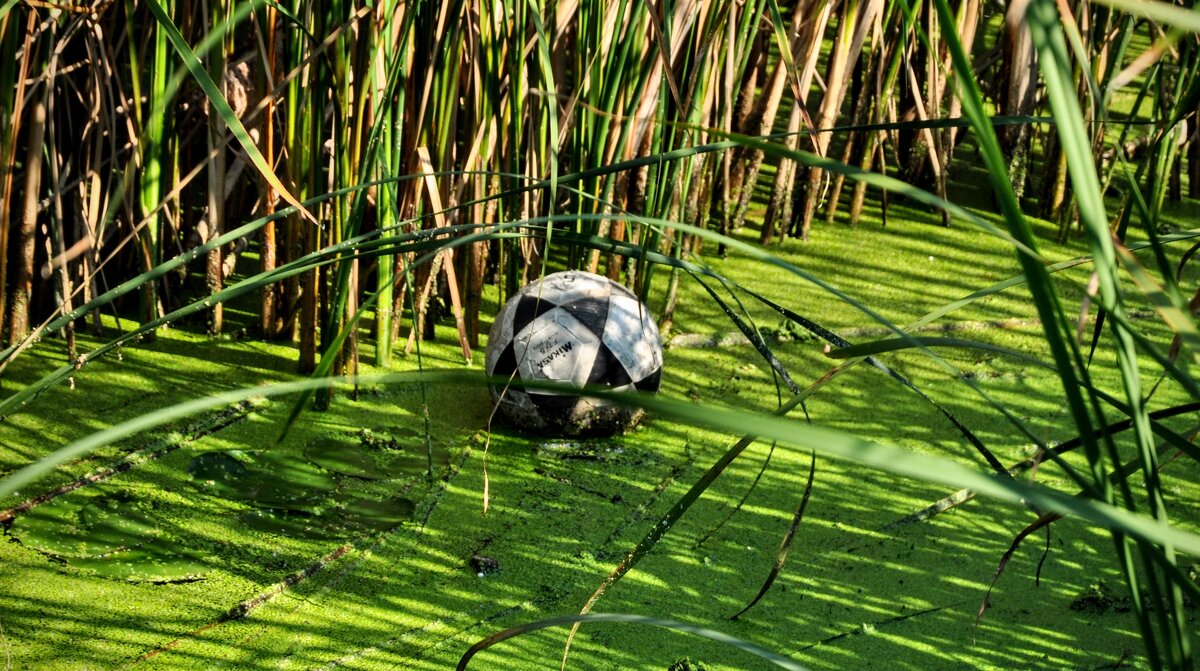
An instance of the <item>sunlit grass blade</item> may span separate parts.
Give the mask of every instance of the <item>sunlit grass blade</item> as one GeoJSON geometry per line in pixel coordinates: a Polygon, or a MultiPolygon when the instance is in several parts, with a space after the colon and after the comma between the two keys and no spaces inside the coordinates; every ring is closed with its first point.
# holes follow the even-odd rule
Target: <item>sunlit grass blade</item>
{"type": "Polygon", "coordinates": [[[959,338],[930,336],[908,336],[904,338],[894,338],[846,346],[826,351],[825,355],[832,359],[846,359],[897,351],[918,347],[944,347],[976,349],[991,352],[1053,370],[1053,367],[1032,355],[1005,347],[977,341],[959,338]]]}
{"type": "Polygon", "coordinates": [[[1156,21],[1195,33],[1200,31],[1200,14],[1193,9],[1155,0],[1096,0],[1096,4],[1108,6],[1136,16],[1152,19],[1156,21]]]}

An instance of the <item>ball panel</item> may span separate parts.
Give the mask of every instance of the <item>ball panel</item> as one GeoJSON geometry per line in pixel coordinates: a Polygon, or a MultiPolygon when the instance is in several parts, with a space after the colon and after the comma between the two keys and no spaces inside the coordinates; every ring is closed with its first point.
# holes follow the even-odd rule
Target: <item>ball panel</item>
{"type": "Polygon", "coordinates": [[[619,387],[627,385],[633,381],[626,368],[620,360],[605,343],[601,342],[598,346],[596,356],[586,383],[593,385],[602,385],[610,387],[619,387]]]}
{"type": "Polygon", "coordinates": [[[540,284],[534,283],[526,287],[521,292],[536,296],[540,294],[543,298],[551,298],[558,306],[583,298],[607,299],[612,292],[610,284],[602,278],[594,274],[578,271],[566,271],[546,276],[540,284]]]}
{"type": "Polygon", "coordinates": [[[561,308],[570,314],[581,324],[588,328],[598,338],[602,337],[604,333],[609,310],[609,298],[598,298],[589,296],[562,304],[561,308]]]}
{"type": "Polygon", "coordinates": [[[494,367],[502,352],[512,341],[512,331],[511,327],[512,315],[510,304],[506,304],[497,315],[489,332],[487,348],[485,358],[485,369],[488,375],[493,375],[494,367]]]}
{"type": "Polygon", "coordinates": [[[518,367],[521,377],[526,380],[552,380],[568,382],[582,387],[586,382],[600,342],[599,338],[566,311],[556,308],[537,318],[514,338],[518,367]]]}
{"type": "Polygon", "coordinates": [[[510,311],[513,315],[511,322],[512,333],[519,333],[541,315],[557,307],[556,303],[545,296],[540,297],[522,292],[517,299],[516,305],[510,311]]]}
{"type": "Polygon", "coordinates": [[[631,297],[613,295],[610,300],[608,325],[603,338],[604,342],[625,367],[632,380],[639,380],[662,368],[662,361],[660,337],[657,328],[644,308],[631,297]]]}
{"type": "Polygon", "coordinates": [[[511,377],[517,370],[517,361],[513,341],[509,341],[507,345],[501,350],[494,360],[488,363],[487,368],[488,375],[502,377],[511,377]]]}
{"type": "Polygon", "coordinates": [[[638,391],[649,393],[656,393],[660,387],[662,370],[661,367],[642,379],[636,381],[634,385],[638,391]]]}
{"type": "Polygon", "coordinates": [[[636,295],[632,291],[622,284],[607,277],[610,288],[610,295],[614,296],[619,295],[631,298],[636,301],[638,300],[636,295]]]}

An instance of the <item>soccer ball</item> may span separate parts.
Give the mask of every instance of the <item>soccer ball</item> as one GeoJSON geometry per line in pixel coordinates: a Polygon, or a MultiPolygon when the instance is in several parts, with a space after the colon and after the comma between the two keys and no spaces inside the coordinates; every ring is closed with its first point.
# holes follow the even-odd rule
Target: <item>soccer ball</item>
{"type": "Polygon", "coordinates": [[[604,400],[568,393],[523,389],[521,383],[536,380],[608,387],[616,391],[656,392],[660,384],[663,356],[659,332],[648,311],[627,288],[600,275],[579,271],[553,273],[523,288],[499,311],[490,333],[485,366],[489,376],[508,379],[508,384],[495,380],[490,389],[501,413],[517,427],[540,432],[572,435],[616,433],[633,425],[641,417],[641,410],[604,400]]]}

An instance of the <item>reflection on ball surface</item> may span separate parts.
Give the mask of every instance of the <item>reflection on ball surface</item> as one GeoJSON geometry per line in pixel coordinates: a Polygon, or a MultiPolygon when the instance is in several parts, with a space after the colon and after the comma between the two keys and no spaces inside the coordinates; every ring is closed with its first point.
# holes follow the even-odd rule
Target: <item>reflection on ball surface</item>
{"type": "Polygon", "coordinates": [[[571,394],[522,389],[521,382],[538,380],[607,387],[617,391],[657,392],[660,383],[663,356],[659,332],[648,311],[627,288],[600,275],[579,271],[568,271],[548,275],[540,282],[531,283],[510,299],[497,316],[489,336],[486,361],[487,375],[512,379],[508,386],[496,382],[490,389],[502,415],[522,429],[569,435],[611,433],[630,427],[639,419],[642,411],[607,401],[571,394]]]}

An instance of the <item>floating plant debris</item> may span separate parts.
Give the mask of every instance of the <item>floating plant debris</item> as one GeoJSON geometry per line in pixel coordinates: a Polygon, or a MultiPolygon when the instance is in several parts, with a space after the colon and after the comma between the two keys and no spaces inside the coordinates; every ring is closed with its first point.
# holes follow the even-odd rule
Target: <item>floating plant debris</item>
{"type": "Polygon", "coordinates": [[[572,460],[603,461],[619,457],[625,453],[624,447],[619,443],[607,439],[591,440],[584,440],[569,441],[557,440],[543,442],[537,445],[535,449],[538,454],[552,455],[565,460],[572,460]]]}
{"type": "Polygon", "coordinates": [[[444,464],[449,455],[444,441],[432,435],[443,432],[434,426],[428,435],[424,427],[407,426],[391,426],[373,429],[363,429],[355,434],[365,448],[386,452],[397,451],[418,455],[423,462],[423,468],[427,468],[430,451],[435,464],[444,464]]]}

